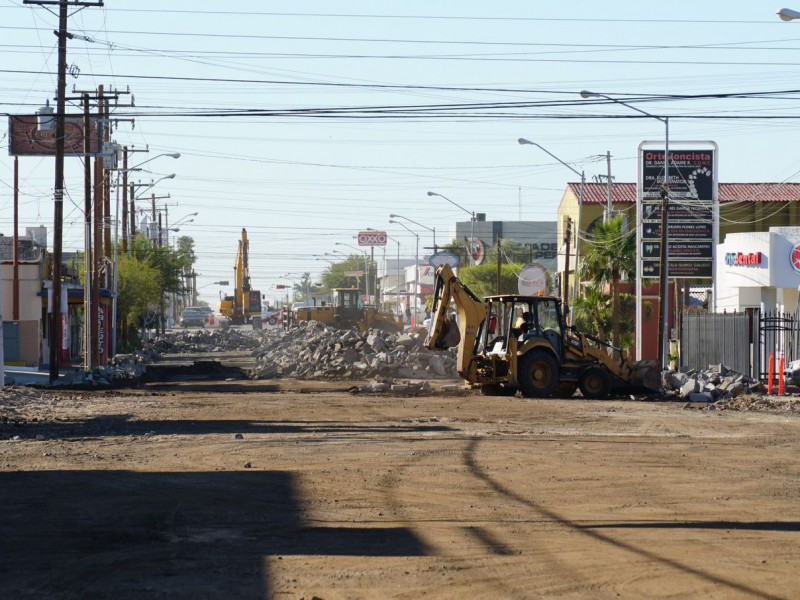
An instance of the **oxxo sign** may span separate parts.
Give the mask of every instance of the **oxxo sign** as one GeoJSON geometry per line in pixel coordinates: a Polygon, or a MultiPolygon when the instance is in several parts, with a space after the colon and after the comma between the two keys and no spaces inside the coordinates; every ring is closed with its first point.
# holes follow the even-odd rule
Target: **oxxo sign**
{"type": "Polygon", "coordinates": [[[369,231],[362,231],[358,233],[358,246],[385,246],[387,243],[387,232],[379,231],[367,230],[369,231]]]}

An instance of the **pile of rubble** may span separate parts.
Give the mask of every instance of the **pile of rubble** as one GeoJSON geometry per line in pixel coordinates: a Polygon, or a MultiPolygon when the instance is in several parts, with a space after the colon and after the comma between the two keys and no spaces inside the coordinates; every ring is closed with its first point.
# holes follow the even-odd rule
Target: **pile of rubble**
{"type": "Polygon", "coordinates": [[[145,342],[141,351],[137,353],[138,357],[147,362],[152,361],[164,354],[177,354],[228,351],[253,351],[261,346],[261,337],[258,331],[246,329],[230,329],[226,330],[216,329],[194,329],[192,330],[175,330],[145,342]]]}
{"type": "Polygon", "coordinates": [[[721,365],[712,365],[706,370],[699,371],[685,369],[679,372],[673,372],[666,374],[664,379],[665,399],[672,400],[686,401],[685,408],[703,408],[707,410],[726,410],[800,414],[800,399],[796,394],[780,396],[768,394],[765,385],[750,377],[729,369],[721,365]]]}
{"type": "Polygon", "coordinates": [[[374,328],[363,334],[354,329],[342,331],[315,321],[306,321],[289,330],[266,329],[261,347],[256,353],[258,365],[251,375],[254,379],[266,379],[280,377],[292,377],[306,379],[362,379],[375,377],[412,379],[457,378],[455,351],[430,351],[423,346],[422,335],[415,333],[388,333],[374,328]]]}

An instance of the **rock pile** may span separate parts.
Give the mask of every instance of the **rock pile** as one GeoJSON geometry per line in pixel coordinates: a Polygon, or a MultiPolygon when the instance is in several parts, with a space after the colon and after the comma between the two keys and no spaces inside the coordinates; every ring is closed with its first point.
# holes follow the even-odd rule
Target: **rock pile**
{"type": "Polygon", "coordinates": [[[254,379],[265,379],[285,376],[307,379],[360,379],[376,377],[414,379],[453,378],[457,377],[454,351],[430,351],[423,346],[422,336],[415,333],[387,333],[374,328],[363,334],[354,329],[342,331],[315,321],[306,321],[288,330],[270,328],[265,330],[261,348],[256,352],[258,367],[251,372],[254,379]]]}
{"type": "Polygon", "coordinates": [[[193,330],[175,330],[146,342],[138,355],[142,360],[151,361],[161,355],[173,353],[177,354],[228,351],[253,351],[260,347],[261,341],[260,332],[248,329],[230,329],[225,331],[218,329],[197,329],[193,330]]]}
{"type": "Polygon", "coordinates": [[[708,369],[700,371],[687,369],[676,372],[670,372],[664,375],[664,383],[666,399],[681,400],[686,400],[690,402],[698,402],[711,403],[733,399],[745,394],[763,393],[763,386],[760,382],[740,373],[730,370],[723,365],[711,365],[708,369]]]}

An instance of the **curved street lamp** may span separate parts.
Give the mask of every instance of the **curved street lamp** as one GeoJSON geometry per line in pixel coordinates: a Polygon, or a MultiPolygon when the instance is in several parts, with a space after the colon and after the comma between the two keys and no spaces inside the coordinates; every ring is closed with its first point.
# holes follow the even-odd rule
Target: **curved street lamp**
{"type": "Polygon", "coordinates": [[[476,218],[474,211],[470,211],[447,197],[439,193],[428,190],[427,194],[429,197],[436,196],[442,198],[470,215],[471,219],[471,226],[470,241],[468,251],[471,263],[474,265],[475,261],[472,250],[472,246],[474,242],[474,226],[476,218]]]}
{"type": "MultiPolygon", "coordinates": [[[[579,196],[578,201],[579,205],[575,249],[575,277],[573,293],[573,297],[577,296],[578,286],[579,240],[581,225],[581,215],[583,208],[583,202],[585,182],[585,171],[579,172],[570,165],[556,156],[541,145],[525,138],[518,138],[518,144],[523,145],[532,145],[537,147],[579,176],[580,180],[579,196]]],[[[563,292],[565,307],[567,306],[568,290],[568,263],[565,266],[565,278],[563,292]]],[[[609,202],[606,213],[606,220],[610,219],[611,215],[611,206],[609,202]]],[[[569,240],[566,241],[568,251],[569,247],[569,240]]],[[[568,262],[568,252],[566,255],[568,262]]]]}
{"type": "Polygon", "coordinates": [[[434,252],[438,252],[435,236],[436,235],[435,228],[428,227],[409,218],[401,215],[395,214],[391,214],[388,216],[392,219],[398,218],[403,219],[420,227],[427,230],[432,232],[433,238],[433,242],[434,252]]]}
{"type": "Polygon", "coordinates": [[[414,266],[415,270],[415,278],[414,301],[414,325],[416,325],[416,319],[418,314],[419,282],[419,235],[408,227],[402,222],[390,219],[388,223],[400,225],[416,237],[415,264],[414,266]]]}
{"type": "MultiPolygon", "coordinates": [[[[670,152],[669,147],[669,117],[663,117],[652,114],[637,107],[605,94],[581,90],[580,95],[583,99],[594,98],[602,98],[623,106],[664,123],[665,127],[664,181],[661,193],[661,230],[660,253],[660,276],[659,280],[660,290],[659,307],[660,313],[658,337],[659,341],[659,353],[662,370],[668,370],[668,270],[668,224],[670,152]]],[[[641,301],[642,291],[640,258],[637,262],[636,293],[637,297],[636,318],[636,336],[637,358],[641,358],[641,340],[642,336],[641,327],[642,316],[641,301]]]]}
{"type": "Polygon", "coordinates": [[[367,255],[367,251],[345,243],[339,242],[335,242],[335,245],[339,245],[347,247],[355,250],[359,252],[363,252],[364,258],[365,282],[365,294],[369,295],[369,269],[367,255]]]}

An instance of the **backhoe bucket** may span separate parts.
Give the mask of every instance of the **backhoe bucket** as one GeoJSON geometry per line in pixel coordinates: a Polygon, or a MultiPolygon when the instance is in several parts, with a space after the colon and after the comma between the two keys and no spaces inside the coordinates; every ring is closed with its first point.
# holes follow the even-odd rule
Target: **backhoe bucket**
{"type": "Polygon", "coordinates": [[[631,374],[632,372],[631,383],[632,387],[639,387],[658,392],[662,390],[661,366],[656,361],[648,360],[646,361],[638,361],[632,364],[631,374]]]}

